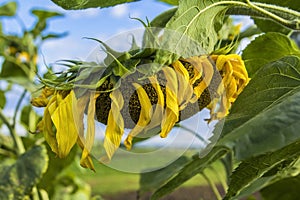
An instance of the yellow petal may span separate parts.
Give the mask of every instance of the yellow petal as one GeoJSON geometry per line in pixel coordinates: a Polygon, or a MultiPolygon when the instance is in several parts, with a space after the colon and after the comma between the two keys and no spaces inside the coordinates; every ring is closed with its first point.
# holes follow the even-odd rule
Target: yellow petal
{"type": "MultiPolygon", "coordinates": [[[[88,117],[87,130],[87,134],[85,140],[83,140],[84,142],[84,146],[80,162],[81,166],[89,168],[93,170],[94,167],[89,164],[92,162],[92,161],[90,157],[90,153],[92,149],[93,143],[94,145],[95,131],[95,106],[96,100],[99,95],[100,94],[96,94],[92,93],[90,96],[90,101],[89,101],[87,117],[88,117]]],[[[84,110],[83,107],[82,110],[84,110]]]]}
{"type": "Polygon", "coordinates": [[[124,132],[124,121],[122,116],[120,112],[123,106],[124,102],[121,92],[117,89],[117,90],[112,91],[110,95],[111,101],[111,108],[109,112],[108,119],[105,136],[104,143],[104,148],[105,148],[108,159],[110,160],[117,149],[119,148],[121,141],[122,136],[124,132]]]}
{"type": "Polygon", "coordinates": [[[214,73],[214,69],[212,63],[205,57],[207,59],[202,59],[202,66],[203,74],[204,76],[202,81],[195,87],[194,88],[194,94],[195,94],[197,99],[199,99],[201,95],[204,91],[209,85],[212,79],[214,73]]]}
{"type": "Polygon", "coordinates": [[[171,130],[172,129],[179,118],[179,109],[177,97],[178,91],[178,82],[176,76],[176,74],[173,69],[169,67],[165,67],[162,69],[167,80],[166,87],[166,108],[163,119],[161,127],[161,131],[160,136],[164,138],[171,130]]]}
{"type": "Polygon", "coordinates": [[[49,97],[54,94],[54,89],[53,89],[46,87],[44,88],[43,88],[42,92],[38,97],[32,98],[31,103],[33,106],[38,107],[46,107],[49,102],[48,97],[49,97]]]}
{"type": "Polygon", "coordinates": [[[151,120],[149,124],[144,128],[144,132],[146,133],[150,131],[152,129],[160,125],[162,121],[163,117],[164,109],[164,95],[158,82],[156,77],[154,76],[148,78],[150,82],[154,88],[156,92],[157,96],[157,102],[155,106],[155,109],[151,118],[151,120]]]}
{"type": "Polygon", "coordinates": [[[43,122],[43,129],[44,137],[46,141],[49,145],[52,151],[57,154],[58,152],[58,146],[55,133],[53,129],[53,125],[52,121],[51,116],[57,107],[56,102],[57,97],[55,94],[49,101],[48,105],[47,106],[44,111],[43,122]]]}
{"type": "Polygon", "coordinates": [[[190,84],[193,85],[197,80],[201,78],[203,72],[202,69],[202,59],[204,59],[197,56],[195,56],[193,57],[187,58],[185,61],[189,62],[193,67],[193,71],[194,75],[193,76],[190,80],[190,84]]]}
{"type": "Polygon", "coordinates": [[[31,101],[31,104],[36,107],[46,107],[49,102],[50,101],[46,98],[42,97],[36,97],[35,99],[34,97],[31,101]]]}
{"type": "Polygon", "coordinates": [[[228,99],[232,98],[237,91],[237,89],[236,80],[234,79],[233,78],[229,85],[226,89],[226,95],[228,99]]]}
{"type": "MultiPolygon", "coordinates": [[[[78,134],[74,118],[74,114],[78,114],[73,112],[73,106],[72,104],[77,102],[75,95],[73,90],[63,99],[59,103],[57,108],[51,116],[51,118],[55,126],[57,131],[56,136],[56,138],[58,146],[58,155],[61,159],[62,158],[68,155],[70,151],[76,142],[78,137],[78,134]]],[[[58,94],[57,96],[57,100],[60,98],[58,94]]]]}
{"type": "Polygon", "coordinates": [[[138,93],[138,98],[141,106],[141,110],[140,112],[139,119],[136,125],[130,132],[124,143],[124,144],[128,150],[131,149],[133,136],[134,137],[143,131],[143,129],[147,126],[151,119],[152,115],[152,105],[150,100],[146,92],[141,85],[137,84],[138,83],[133,83],[133,85],[136,89],[137,95],[138,93]]]}
{"type": "MultiPolygon", "coordinates": [[[[88,168],[94,171],[95,171],[94,165],[92,160],[91,156],[86,156],[88,157],[83,158],[85,159],[81,158],[80,163],[81,166],[85,168],[88,168]]],[[[84,145],[81,139],[79,138],[78,137],[77,144],[81,147],[79,148],[84,149],[84,145]]]]}
{"type": "Polygon", "coordinates": [[[55,90],[51,88],[47,87],[45,87],[44,89],[43,87],[42,94],[41,95],[47,98],[54,94],[55,90]]]}
{"type": "Polygon", "coordinates": [[[193,88],[189,81],[189,76],[188,72],[181,62],[177,60],[172,65],[176,73],[178,81],[178,94],[177,99],[178,97],[179,110],[183,110],[186,107],[190,100],[193,94],[193,88]]]}
{"type": "Polygon", "coordinates": [[[224,96],[221,96],[220,108],[219,109],[217,113],[216,112],[217,116],[217,119],[220,119],[224,117],[228,114],[228,109],[229,111],[230,104],[226,96],[227,95],[222,95],[224,96]]]}
{"type": "MultiPolygon", "coordinates": [[[[77,125],[77,129],[79,136],[77,142],[77,143],[82,150],[84,150],[85,146],[84,144],[85,140],[84,135],[84,125],[83,121],[85,109],[90,98],[90,96],[88,95],[83,95],[78,99],[77,104],[73,104],[74,113],[78,113],[75,115],[74,116],[75,124],[77,125]]],[[[80,164],[82,167],[91,169],[91,170],[95,171],[94,165],[90,155],[86,156],[87,155],[81,156],[80,164]]]]}

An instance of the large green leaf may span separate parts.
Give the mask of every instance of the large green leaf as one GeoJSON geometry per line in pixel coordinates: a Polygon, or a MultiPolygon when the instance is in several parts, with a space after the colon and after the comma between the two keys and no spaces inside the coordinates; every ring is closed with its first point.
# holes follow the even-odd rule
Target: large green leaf
{"type": "Polygon", "coordinates": [[[295,43],[285,35],[277,33],[267,33],[257,38],[249,44],[243,52],[242,56],[246,66],[248,72],[250,77],[252,77],[258,69],[262,67],[266,64],[273,61],[280,59],[282,57],[289,55],[296,55],[300,56],[300,52],[299,49],[295,43]]]}
{"type": "Polygon", "coordinates": [[[292,31],[292,30],[285,27],[277,23],[270,20],[264,19],[254,18],[254,21],[256,25],[261,31],[266,32],[279,32],[286,35],[290,34],[292,31]]]}
{"type": "Polygon", "coordinates": [[[175,161],[169,165],[161,169],[154,171],[143,173],[140,175],[140,179],[139,184],[140,182],[140,187],[139,191],[142,192],[146,191],[150,191],[158,188],[168,181],[172,176],[178,173],[178,171],[182,169],[185,164],[189,162],[189,160],[186,156],[182,156],[175,161]]]}
{"type": "Polygon", "coordinates": [[[48,158],[46,150],[44,146],[35,146],[30,150],[25,153],[19,157],[15,163],[9,167],[8,167],[0,172],[0,199],[14,200],[15,199],[24,199],[25,196],[30,194],[32,189],[39,181],[46,170],[48,165],[48,158]]]}
{"type": "Polygon", "coordinates": [[[17,3],[13,1],[11,2],[9,2],[3,5],[0,5],[0,16],[14,16],[16,13],[17,7],[17,3]]]}
{"type": "Polygon", "coordinates": [[[228,190],[224,200],[228,200],[234,197],[243,189],[253,182],[258,180],[267,172],[277,166],[281,163],[287,160],[296,159],[300,156],[300,141],[291,144],[283,148],[276,151],[255,157],[249,159],[242,162],[232,174],[228,190]]]}
{"type": "Polygon", "coordinates": [[[265,200],[276,200],[280,199],[289,200],[295,200],[300,199],[300,195],[299,191],[300,185],[300,175],[298,175],[298,176],[286,178],[275,183],[265,188],[260,192],[265,200]]]}
{"type": "Polygon", "coordinates": [[[156,62],[163,64],[167,63],[168,64],[179,58],[180,56],[185,57],[189,57],[195,55],[207,54],[213,51],[218,39],[217,34],[221,27],[224,17],[226,11],[230,6],[223,4],[218,4],[221,2],[217,0],[209,1],[203,1],[192,0],[188,1],[181,1],[177,11],[175,14],[167,24],[166,27],[169,31],[164,33],[162,40],[162,46],[160,50],[158,50],[156,57],[156,62]]]}
{"type": "Polygon", "coordinates": [[[184,166],[182,170],[170,180],[156,191],[154,193],[151,198],[151,200],[154,200],[159,199],[163,196],[167,194],[168,194],[188,180],[200,173],[206,168],[214,162],[219,159],[228,152],[228,149],[227,149],[223,147],[218,147],[214,148],[204,157],[195,156],[193,160],[184,166]]]}
{"type": "Polygon", "coordinates": [[[239,97],[232,107],[230,113],[226,119],[222,132],[222,138],[218,141],[217,145],[223,145],[234,150],[235,155],[238,160],[242,160],[250,157],[281,148],[299,139],[300,119],[300,57],[288,56],[267,65],[259,70],[239,97]]]}
{"type": "Polygon", "coordinates": [[[51,0],[55,3],[65,9],[70,10],[74,10],[92,8],[101,8],[113,6],[120,4],[138,1],[138,0],[98,0],[51,0]]]}

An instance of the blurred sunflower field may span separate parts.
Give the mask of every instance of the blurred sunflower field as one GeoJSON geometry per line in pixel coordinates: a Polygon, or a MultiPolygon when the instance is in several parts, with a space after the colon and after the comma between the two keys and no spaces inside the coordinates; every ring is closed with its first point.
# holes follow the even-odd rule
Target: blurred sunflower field
{"type": "MultiPolygon", "coordinates": [[[[36,20],[30,28],[26,28],[17,14],[17,3],[12,1],[0,5],[0,55],[1,59],[0,122],[1,129],[0,138],[0,200],[23,199],[43,200],[52,199],[204,199],[238,199],[299,200],[300,172],[300,62],[299,40],[300,22],[300,3],[294,1],[244,0],[162,0],[158,1],[171,7],[151,20],[131,19],[140,22],[142,29],[123,33],[126,39],[122,40],[112,37],[111,42],[129,44],[129,48],[121,51],[108,43],[97,38],[86,38],[101,46],[92,54],[106,56],[92,61],[68,59],[58,61],[59,69],[51,64],[38,62],[41,45],[46,41],[64,37],[65,33],[50,33],[47,28],[50,20],[64,16],[60,13],[39,9],[30,10],[36,20]],[[1,25],[4,18],[15,19],[21,28],[21,34],[12,35],[2,31],[1,25]],[[164,141],[175,136],[175,132],[182,136],[174,139],[187,141],[188,145],[184,148],[174,145],[164,148],[152,142],[153,138],[164,141]],[[234,23],[235,16],[252,18],[253,25],[245,27],[241,24],[234,23]],[[9,108],[8,93],[17,92],[15,108],[9,108]],[[203,137],[204,130],[197,129],[201,122],[212,129],[208,137],[203,137]],[[207,116],[199,121],[194,118],[206,112],[207,116]],[[19,126],[25,127],[25,134],[19,134],[19,126]],[[192,135],[192,140],[182,135],[184,131],[192,135]],[[200,141],[203,145],[192,144],[194,139],[200,141]],[[145,141],[153,145],[145,146],[145,141]],[[193,188],[193,192],[188,192],[188,188],[193,188]],[[191,123],[185,126],[187,119],[191,123]],[[40,69],[42,64],[46,70],[40,69]]],[[[101,9],[135,1],[127,0],[96,1],[92,0],[51,0],[58,8],[74,12],[90,8],[101,9]]]]}

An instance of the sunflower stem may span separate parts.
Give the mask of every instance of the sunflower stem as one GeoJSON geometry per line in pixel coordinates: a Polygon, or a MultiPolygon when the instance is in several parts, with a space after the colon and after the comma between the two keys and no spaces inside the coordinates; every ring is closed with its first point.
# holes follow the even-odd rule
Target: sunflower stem
{"type": "Polygon", "coordinates": [[[201,174],[207,182],[211,188],[216,197],[217,200],[222,200],[222,198],[214,182],[203,172],[201,174]]]}
{"type": "Polygon", "coordinates": [[[207,167],[212,171],[220,182],[222,186],[224,191],[227,191],[228,187],[226,182],[224,178],[225,177],[222,177],[220,173],[212,166],[207,167]]]}
{"type": "Polygon", "coordinates": [[[21,95],[18,101],[15,109],[13,118],[12,123],[12,128],[15,129],[16,121],[17,114],[20,108],[22,102],[25,97],[25,96],[27,92],[27,91],[25,88],[21,95]]]}
{"type": "MultiPolygon", "coordinates": [[[[266,10],[266,9],[259,7],[260,4],[257,5],[251,2],[249,1],[251,0],[246,0],[247,3],[249,7],[267,16],[275,21],[288,27],[292,27],[296,29],[299,29],[299,21],[292,20],[288,20],[278,16],[278,15],[275,14],[266,10]]],[[[287,10],[285,10],[286,13],[294,15],[295,14],[294,10],[292,13],[287,10]]],[[[273,6],[272,9],[278,9],[278,7],[273,6]]],[[[283,13],[282,9],[281,10],[283,13]]],[[[298,14],[299,16],[299,13],[298,14]]]]}
{"type": "Polygon", "coordinates": [[[10,124],[8,120],[5,116],[2,111],[2,109],[0,109],[0,118],[7,127],[12,138],[14,142],[14,144],[17,150],[17,154],[20,155],[24,153],[25,152],[25,148],[22,141],[20,137],[16,132],[12,125],[13,124],[10,124]]]}

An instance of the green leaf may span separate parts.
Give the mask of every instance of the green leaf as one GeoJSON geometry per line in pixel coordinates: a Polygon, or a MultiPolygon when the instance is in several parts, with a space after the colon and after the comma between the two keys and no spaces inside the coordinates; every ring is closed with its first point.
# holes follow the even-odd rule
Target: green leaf
{"type": "Polygon", "coordinates": [[[111,1],[103,0],[51,0],[55,3],[61,7],[67,10],[75,10],[91,8],[103,8],[125,3],[134,2],[139,1],[137,0],[109,0],[111,1]]]}
{"type": "Polygon", "coordinates": [[[222,138],[218,141],[217,145],[223,145],[234,150],[236,159],[241,160],[267,152],[281,148],[299,139],[300,119],[300,61],[299,57],[289,56],[267,65],[258,71],[233,105],[229,115],[226,119],[222,132],[222,138]]]}
{"type": "Polygon", "coordinates": [[[48,157],[49,157],[49,166],[47,170],[38,185],[39,188],[43,188],[44,189],[48,192],[49,196],[52,196],[54,192],[55,184],[55,180],[63,173],[65,168],[69,166],[74,160],[77,154],[77,147],[74,147],[66,158],[58,158],[56,154],[52,152],[52,151],[49,145],[46,145],[48,157]]]}
{"type": "Polygon", "coordinates": [[[5,106],[6,102],[5,92],[1,90],[0,91],[0,107],[2,110],[5,106]]]}
{"type": "Polygon", "coordinates": [[[57,12],[44,10],[34,9],[30,11],[32,12],[31,13],[37,17],[39,17],[37,18],[41,21],[46,20],[49,18],[56,17],[60,17],[64,15],[62,14],[57,12]]]}
{"type": "Polygon", "coordinates": [[[204,157],[195,156],[193,160],[185,165],[183,169],[175,176],[164,185],[161,187],[156,191],[154,193],[151,198],[151,200],[154,200],[159,199],[164,196],[168,194],[181,185],[185,182],[201,172],[210,165],[214,162],[219,159],[228,152],[228,149],[223,147],[217,147],[215,148],[214,148],[204,157]]]}
{"type": "Polygon", "coordinates": [[[213,51],[218,39],[217,33],[220,29],[223,22],[224,16],[226,11],[230,6],[219,3],[221,2],[217,0],[209,1],[188,0],[190,1],[181,1],[177,11],[165,27],[171,31],[165,32],[162,38],[162,45],[160,50],[158,50],[155,62],[162,64],[169,64],[180,57],[188,57],[196,55],[200,55],[209,53],[213,51]]]}
{"type": "MultiPolygon", "coordinates": [[[[0,169],[0,173],[3,169],[1,168],[4,167],[4,160],[8,158],[14,158],[16,154],[15,150],[14,143],[11,137],[8,137],[10,136],[0,134],[0,158],[1,162],[0,169]]],[[[0,122],[0,127],[3,122],[1,120],[0,122]]]]}
{"type": "Polygon", "coordinates": [[[278,32],[283,34],[286,35],[290,34],[292,31],[292,30],[285,27],[273,21],[265,19],[254,18],[254,21],[258,28],[262,31],[267,33],[268,32],[278,32]]]}
{"type": "Polygon", "coordinates": [[[17,61],[11,61],[6,59],[3,63],[0,75],[2,77],[26,77],[27,75],[28,67],[25,63],[21,63],[17,64],[17,61]],[[26,72],[24,71],[25,69],[26,71],[26,72]]]}
{"type": "Polygon", "coordinates": [[[150,26],[156,28],[164,28],[169,21],[174,15],[177,11],[177,8],[174,8],[170,9],[164,12],[157,16],[150,22],[150,26]]]}
{"type": "Polygon", "coordinates": [[[47,34],[42,36],[42,40],[53,39],[58,39],[64,37],[65,37],[69,34],[66,32],[62,32],[64,33],[53,33],[47,34]]]}
{"type": "Polygon", "coordinates": [[[224,200],[229,200],[236,196],[242,189],[246,187],[250,184],[257,180],[274,167],[283,162],[289,159],[294,159],[300,157],[300,141],[291,144],[283,148],[276,151],[255,157],[249,159],[242,162],[236,169],[233,173],[230,181],[228,190],[224,200]]]}
{"type": "Polygon", "coordinates": [[[300,195],[299,191],[300,185],[300,175],[297,176],[288,178],[286,178],[274,183],[275,184],[270,185],[262,190],[260,192],[264,199],[265,200],[276,200],[280,199],[289,200],[293,200],[300,199],[300,195]]]}
{"type": "Polygon", "coordinates": [[[17,3],[13,1],[0,6],[0,16],[14,16],[16,13],[17,7],[17,3]]]}
{"type": "Polygon", "coordinates": [[[41,10],[40,10],[35,9],[31,11],[33,15],[35,15],[38,19],[34,27],[31,31],[31,32],[34,36],[35,37],[39,36],[41,33],[41,32],[45,30],[47,26],[47,23],[48,19],[55,17],[59,17],[64,16],[60,13],[51,11],[41,10]]]}
{"type": "Polygon", "coordinates": [[[266,64],[273,61],[280,59],[282,57],[289,55],[295,55],[300,56],[300,52],[299,49],[295,43],[285,35],[277,33],[268,33],[258,37],[253,41],[249,44],[243,52],[242,56],[246,66],[249,76],[252,77],[258,69],[262,67],[266,64]]]}
{"type": "Polygon", "coordinates": [[[189,160],[186,156],[182,156],[169,165],[161,169],[154,171],[143,173],[140,175],[140,179],[139,184],[140,182],[140,187],[139,191],[141,192],[150,191],[158,188],[168,181],[172,176],[178,173],[178,171],[182,169],[184,165],[188,163],[190,161],[189,160]]]}
{"type": "Polygon", "coordinates": [[[166,3],[172,5],[178,5],[179,4],[179,0],[157,0],[157,1],[166,3]]]}
{"type": "Polygon", "coordinates": [[[24,199],[25,196],[30,194],[32,189],[40,180],[43,174],[46,170],[48,165],[48,158],[46,150],[44,146],[36,146],[31,149],[19,157],[15,163],[9,167],[4,170],[0,172],[0,199],[24,199]]]}
{"type": "Polygon", "coordinates": [[[297,159],[297,155],[296,157],[288,158],[285,160],[276,165],[268,171],[267,172],[263,174],[263,176],[254,180],[247,186],[243,188],[235,198],[238,199],[245,198],[267,186],[283,178],[289,177],[290,176],[289,171],[295,170],[294,169],[295,159],[297,159]]]}
{"type": "Polygon", "coordinates": [[[33,110],[31,105],[27,105],[22,108],[20,119],[21,123],[25,128],[31,132],[33,132],[37,129],[36,128],[37,123],[40,119],[39,115],[33,110]]]}

